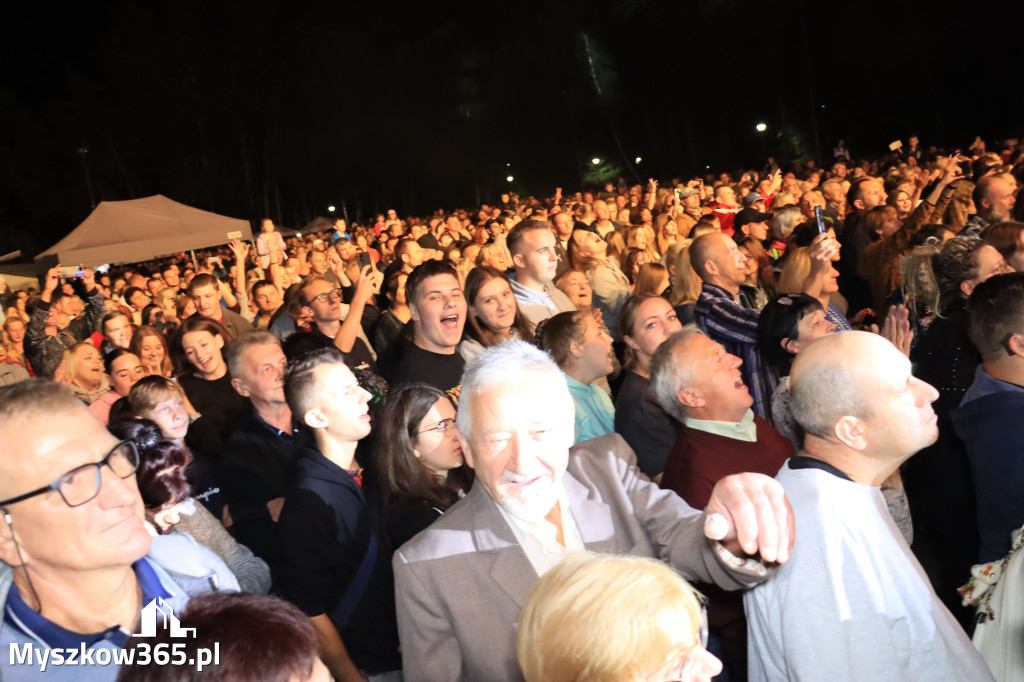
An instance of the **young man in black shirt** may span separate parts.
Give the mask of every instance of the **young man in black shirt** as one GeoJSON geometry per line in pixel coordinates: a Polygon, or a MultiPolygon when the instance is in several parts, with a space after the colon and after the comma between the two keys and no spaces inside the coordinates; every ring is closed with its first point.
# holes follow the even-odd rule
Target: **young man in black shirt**
{"type": "Polygon", "coordinates": [[[406,280],[406,296],[414,326],[414,339],[411,344],[400,339],[396,343],[404,345],[398,351],[397,360],[391,368],[385,367],[385,378],[393,385],[415,382],[424,382],[446,392],[457,401],[464,361],[457,350],[467,318],[467,305],[457,273],[453,265],[448,261],[428,260],[416,267],[406,280]]]}
{"type": "Polygon", "coordinates": [[[294,416],[313,432],[313,440],[297,452],[295,481],[287,494],[280,521],[282,556],[281,587],[285,596],[310,617],[320,644],[320,655],[336,680],[357,680],[401,669],[390,552],[382,543],[382,538],[372,520],[362,488],[362,477],[354,458],[358,442],[370,433],[369,393],[360,387],[338,350],[329,348],[312,352],[289,367],[285,379],[285,396],[294,416]]]}

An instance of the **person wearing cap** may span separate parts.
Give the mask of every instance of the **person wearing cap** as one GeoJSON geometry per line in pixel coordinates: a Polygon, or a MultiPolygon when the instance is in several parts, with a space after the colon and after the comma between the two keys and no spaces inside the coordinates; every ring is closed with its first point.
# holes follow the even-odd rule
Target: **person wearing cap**
{"type": "Polygon", "coordinates": [[[678,234],[681,236],[688,236],[702,215],[700,194],[697,188],[692,186],[677,189],[677,196],[684,211],[675,218],[678,228],[678,234]]]}
{"type": "Polygon", "coordinates": [[[744,208],[752,208],[760,212],[765,212],[767,205],[765,199],[758,191],[752,191],[743,197],[742,202],[744,208]]]}
{"type": "Polygon", "coordinates": [[[763,243],[768,237],[769,229],[767,221],[773,219],[773,214],[768,212],[762,212],[751,206],[743,209],[737,214],[734,220],[734,231],[733,238],[738,241],[744,237],[749,236],[755,238],[763,243]]]}

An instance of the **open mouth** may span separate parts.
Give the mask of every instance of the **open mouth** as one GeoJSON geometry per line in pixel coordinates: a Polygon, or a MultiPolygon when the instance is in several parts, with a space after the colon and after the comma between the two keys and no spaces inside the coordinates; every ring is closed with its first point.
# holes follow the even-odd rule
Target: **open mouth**
{"type": "Polygon", "coordinates": [[[455,330],[458,328],[459,318],[459,314],[447,316],[440,319],[441,325],[447,329],[451,330],[455,330]]]}

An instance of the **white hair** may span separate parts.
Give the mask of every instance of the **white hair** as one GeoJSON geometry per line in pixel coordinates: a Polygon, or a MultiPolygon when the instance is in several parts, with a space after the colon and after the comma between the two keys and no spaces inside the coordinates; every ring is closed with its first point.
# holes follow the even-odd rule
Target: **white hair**
{"type": "MultiPolygon", "coordinates": [[[[534,371],[548,374],[561,380],[562,372],[550,355],[527,342],[520,340],[509,340],[486,349],[466,364],[462,377],[456,422],[459,430],[466,438],[470,437],[472,429],[471,418],[471,405],[475,392],[482,388],[501,383],[522,375],[523,371],[534,371]]],[[[551,382],[561,386],[567,400],[572,402],[565,381],[551,382]]]]}

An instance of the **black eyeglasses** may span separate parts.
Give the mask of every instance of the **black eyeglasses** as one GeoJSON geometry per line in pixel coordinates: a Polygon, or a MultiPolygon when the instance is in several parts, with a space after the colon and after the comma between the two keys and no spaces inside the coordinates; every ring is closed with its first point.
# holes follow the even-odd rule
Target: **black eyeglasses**
{"type": "Polygon", "coordinates": [[[442,435],[446,434],[448,429],[455,426],[455,420],[451,418],[446,418],[437,423],[436,425],[417,432],[419,435],[431,431],[439,431],[442,435]]]}
{"type": "Polygon", "coordinates": [[[310,301],[310,305],[316,302],[329,302],[332,298],[341,301],[342,299],[342,290],[339,288],[313,297],[310,301]]]}
{"type": "Polygon", "coordinates": [[[121,441],[99,462],[85,464],[74,469],[59,477],[48,485],[28,493],[0,501],[0,507],[26,500],[50,491],[57,491],[69,507],[80,506],[95,498],[99,493],[101,486],[102,467],[107,466],[116,475],[125,480],[136,472],[139,464],[139,456],[135,445],[130,441],[121,441]]]}

